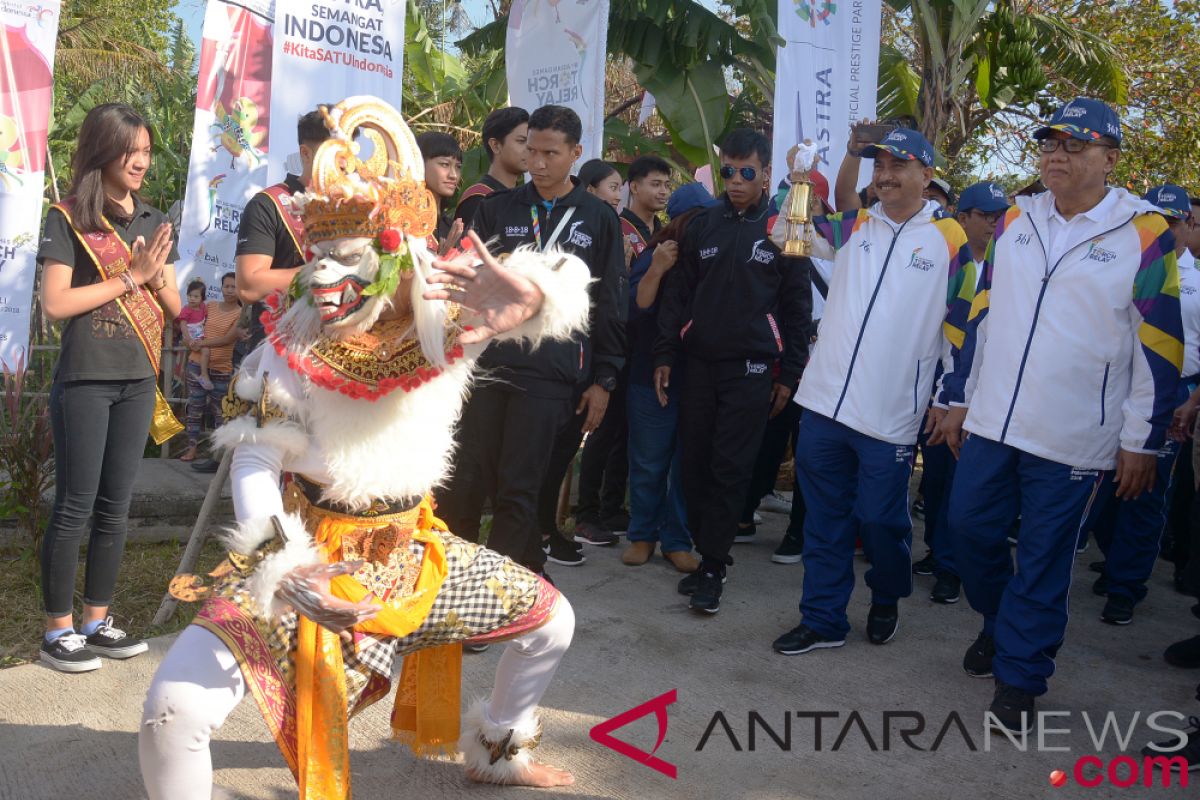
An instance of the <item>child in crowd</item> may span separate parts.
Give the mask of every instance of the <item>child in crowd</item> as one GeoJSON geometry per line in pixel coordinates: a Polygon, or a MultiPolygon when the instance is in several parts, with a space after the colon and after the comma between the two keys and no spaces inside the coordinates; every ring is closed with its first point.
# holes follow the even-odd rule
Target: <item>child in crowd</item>
{"type": "MultiPolygon", "coordinates": [[[[189,347],[203,339],[208,307],[205,302],[206,286],[202,279],[194,279],[187,286],[187,305],[181,310],[178,320],[183,344],[189,347]]],[[[208,373],[209,349],[200,349],[200,384],[206,389],[213,389],[208,373]]]]}

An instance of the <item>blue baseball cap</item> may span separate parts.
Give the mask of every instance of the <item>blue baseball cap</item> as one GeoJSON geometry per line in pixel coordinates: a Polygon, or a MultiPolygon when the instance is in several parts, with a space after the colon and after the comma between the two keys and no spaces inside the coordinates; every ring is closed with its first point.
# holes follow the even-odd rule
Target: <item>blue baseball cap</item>
{"type": "Polygon", "coordinates": [[[983,181],[974,184],[964,189],[959,199],[957,209],[960,213],[976,209],[985,213],[992,213],[1007,210],[1009,206],[1007,195],[1003,188],[995,182],[983,181]]]}
{"type": "Polygon", "coordinates": [[[1172,184],[1165,184],[1153,188],[1144,196],[1145,200],[1158,207],[1164,215],[1176,219],[1187,219],[1191,213],[1191,202],[1186,191],[1182,187],[1172,184]]]}
{"type": "Polygon", "coordinates": [[[862,156],[869,158],[875,158],[879,152],[885,151],[903,160],[917,160],[926,166],[932,166],[934,162],[934,149],[927,139],[918,131],[907,128],[896,128],[887,134],[880,143],[868,145],[862,149],[862,156]]]}
{"type": "Polygon", "coordinates": [[[1087,141],[1098,139],[1102,136],[1108,136],[1120,144],[1122,136],[1120,118],[1112,108],[1102,101],[1091,98],[1081,97],[1070,101],[1055,111],[1048,123],[1034,132],[1033,137],[1039,140],[1051,137],[1056,130],[1068,133],[1071,137],[1087,141]]]}
{"type": "Polygon", "coordinates": [[[708,190],[701,182],[691,182],[683,185],[674,191],[669,198],[666,209],[669,218],[673,219],[682,214],[696,207],[706,207],[714,205],[716,201],[708,190]]]}

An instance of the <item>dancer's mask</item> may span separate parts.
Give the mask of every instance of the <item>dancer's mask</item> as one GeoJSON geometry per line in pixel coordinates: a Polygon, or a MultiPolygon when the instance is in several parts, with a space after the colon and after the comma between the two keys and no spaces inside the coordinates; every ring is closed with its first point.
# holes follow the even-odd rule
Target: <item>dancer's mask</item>
{"type": "Polygon", "coordinates": [[[413,270],[413,248],[424,248],[425,239],[436,230],[437,202],[424,183],[424,162],[413,135],[397,110],[376,97],[349,97],[331,108],[320,107],[332,136],[319,146],[314,156],[311,183],[306,194],[299,196],[310,258],[299,279],[320,316],[322,327],[331,333],[346,335],[369,327],[398,288],[402,274],[413,270]]]}

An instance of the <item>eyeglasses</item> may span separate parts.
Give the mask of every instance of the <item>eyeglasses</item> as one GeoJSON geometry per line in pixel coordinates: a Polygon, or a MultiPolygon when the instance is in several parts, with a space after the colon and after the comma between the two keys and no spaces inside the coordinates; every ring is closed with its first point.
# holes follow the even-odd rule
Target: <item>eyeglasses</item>
{"type": "Polygon", "coordinates": [[[734,177],[735,172],[739,172],[742,178],[746,181],[753,181],[758,174],[758,170],[752,167],[744,166],[737,170],[733,166],[727,165],[723,165],[720,169],[719,173],[723,179],[728,180],[734,177]]]}
{"type": "Polygon", "coordinates": [[[978,209],[970,209],[967,213],[970,215],[978,215],[991,225],[996,225],[1003,216],[1005,212],[1001,211],[995,212],[984,212],[978,209]]]}
{"type": "Polygon", "coordinates": [[[1096,146],[1110,148],[1115,146],[1108,143],[1082,140],[1071,137],[1066,139],[1047,138],[1039,141],[1038,146],[1041,153],[1048,154],[1056,152],[1061,145],[1066,152],[1072,154],[1078,154],[1090,146],[1096,146]]]}

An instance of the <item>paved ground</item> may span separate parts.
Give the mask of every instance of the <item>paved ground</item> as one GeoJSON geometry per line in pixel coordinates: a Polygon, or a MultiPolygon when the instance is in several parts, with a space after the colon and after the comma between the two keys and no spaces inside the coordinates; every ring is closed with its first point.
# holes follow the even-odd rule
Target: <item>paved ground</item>
{"type": "MultiPolygon", "coordinates": [[[[790,658],[773,655],[769,641],[796,622],[801,566],[776,566],[767,560],[782,531],[782,518],[769,516],[758,543],[737,546],[722,612],[712,619],[692,616],[674,590],[677,576],[661,558],[635,570],[619,564],[619,550],[589,548],[586,566],[552,571],[578,612],[576,640],[545,700],[543,758],[575,770],[579,782],[567,792],[471,787],[456,764],[417,762],[388,738],[388,703],[380,703],[354,721],[353,734],[356,799],[525,797],[861,800],[877,797],[893,800],[1196,797],[1196,788],[1116,788],[1051,787],[1047,776],[1057,768],[1071,772],[1078,757],[1096,753],[1083,714],[1099,729],[1106,712],[1113,712],[1123,730],[1140,714],[1127,748],[1109,738],[1099,750],[1105,760],[1137,749],[1155,735],[1144,724],[1145,715],[1158,709],[1200,713],[1193,696],[1200,673],[1173,669],[1160,659],[1163,646],[1200,628],[1161,567],[1133,625],[1115,629],[1098,621],[1102,600],[1090,594],[1092,551],[1077,564],[1070,628],[1057,675],[1040,708],[1064,713],[1044,726],[1070,732],[1046,735],[1046,745],[1070,748],[1070,752],[1021,752],[1005,741],[985,742],[980,717],[991,696],[991,682],[971,679],[958,668],[961,654],[977,632],[978,621],[964,601],[947,608],[927,601],[930,579],[918,579],[917,592],[903,607],[899,637],[884,648],[870,646],[862,633],[868,604],[865,592],[857,590],[850,611],[855,630],[845,648],[790,658]],[[677,766],[676,781],[591,741],[592,726],[671,690],[678,690],[659,757],[677,766]],[[927,726],[907,747],[897,732],[913,728],[912,718],[893,718],[885,747],[883,713],[918,712],[927,726]],[[937,731],[959,714],[975,752],[955,726],[932,753],[937,731]],[[754,712],[790,747],[782,748],[760,726],[752,740],[746,728],[754,712]],[[812,712],[828,712],[819,746],[815,742],[812,712]],[[719,710],[729,725],[703,737],[719,710]],[[786,742],[784,720],[791,715],[791,740],[786,742]],[[852,721],[857,711],[871,739],[852,721]],[[836,742],[850,720],[849,735],[836,742]]],[[[97,800],[143,798],[135,758],[141,696],[169,641],[156,641],[150,654],[129,662],[109,662],[97,673],[68,677],[34,665],[0,671],[0,799],[46,800],[77,796],[97,800]]],[[[252,702],[246,701],[220,731],[213,749],[217,780],[242,798],[294,798],[292,782],[252,702]]],[[[498,653],[465,656],[464,694],[486,692],[498,653]]],[[[657,731],[652,714],[616,732],[617,737],[651,750],[657,731]]]]}

